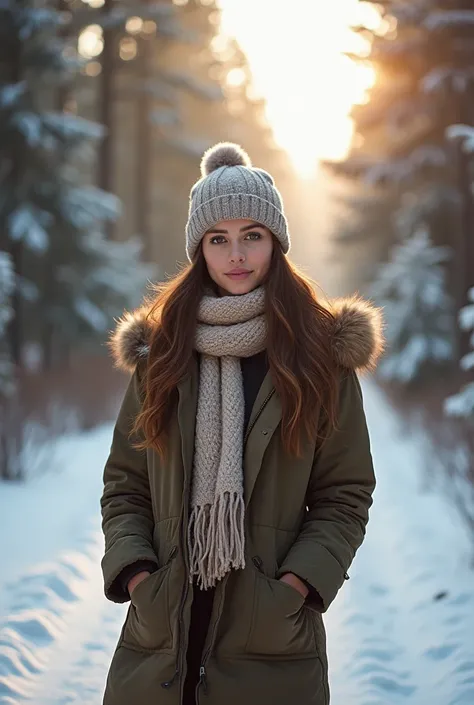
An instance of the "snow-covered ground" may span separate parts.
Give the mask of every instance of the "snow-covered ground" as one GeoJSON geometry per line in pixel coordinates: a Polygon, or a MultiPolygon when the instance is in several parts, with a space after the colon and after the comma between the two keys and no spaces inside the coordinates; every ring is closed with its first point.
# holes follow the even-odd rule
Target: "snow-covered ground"
{"type": "Polygon", "coordinates": [[[25,485],[0,485],[1,579],[0,584],[0,705],[31,701],[38,705],[100,704],[106,670],[124,615],[124,608],[107,602],[103,596],[100,566],[103,544],[100,528],[99,500],[102,487],[102,470],[110,447],[112,428],[109,424],[88,434],[67,437],[60,441],[54,450],[52,466],[44,476],[35,478],[25,485]]]}
{"type": "MultiPolygon", "coordinates": [[[[474,701],[474,572],[472,568],[472,542],[449,500],[426,487],[426,475],[421,455],[426,451],[426,440],[415,432],[410,436],[372,381],[363,384],[378,481],[367,537],[352,566],[350,577],[327,615],[332,705],[472,705],[474,701]]],[[[106,673],[126,608],[105,602],[99,564],[102,553],[99,508],[103,466],[110,446],[112,427],[108,425],[85,435],[65,438],[56,445],[48,472],[23,486],[0,485],[1,576],[0,581],[0,705],[33,702],[37,705],[100,705],[106,673]]]]}
{"type": "Polygon", "coordinates": [[[414,428],[411,436],[376,387],[369,383],[364,386],[365,406],[368,418],[378,481],[366,539],[356,557],[347,582],[326,617],[333,700],[334,705],[474,705],[474,598],[473,541],[450,501],[430,488],[426,472],[426,440],[414,428]]]}

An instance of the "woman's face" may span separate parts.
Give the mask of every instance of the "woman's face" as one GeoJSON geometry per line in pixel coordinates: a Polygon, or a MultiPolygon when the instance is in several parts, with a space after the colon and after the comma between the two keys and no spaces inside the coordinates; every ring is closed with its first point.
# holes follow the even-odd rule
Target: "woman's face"
{"type": "Polygon", "coordinates": [[[273,250],[273,237],[268,228],[251,220],[241,219],[219,222],[205,234],[202,243],[203,253],[210,276],[216,284],[221,295],[239,295],[247,293],[258,287],[263,280],[269,269],[273,250]]]}

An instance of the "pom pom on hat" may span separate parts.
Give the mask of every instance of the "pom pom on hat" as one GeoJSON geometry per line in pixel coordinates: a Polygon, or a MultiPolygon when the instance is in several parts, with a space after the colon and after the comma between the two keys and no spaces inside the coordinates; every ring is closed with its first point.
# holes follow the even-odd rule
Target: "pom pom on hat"
{"type": "Polygon", "coordinates": [[[223,142],[215,145],[206,151],[201,162],[201,173],[203,177],[207,176],[214,171],[224,166],[241,166],[252,167],[250,157],[240,145],[228,142],[223,142]]]}

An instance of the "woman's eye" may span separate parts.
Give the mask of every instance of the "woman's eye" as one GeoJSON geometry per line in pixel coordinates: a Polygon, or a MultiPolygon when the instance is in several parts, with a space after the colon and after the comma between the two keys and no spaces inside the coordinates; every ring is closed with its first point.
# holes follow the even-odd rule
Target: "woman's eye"
{"type": "MultiPolygon", "coordinates": [[[[262,237],[262,233],[257,231],[253,231],[255,232],[250,232],[246,234],[245,239],[248,239],[252,241],[259,241],[262,237]]],[[[210,238],[210,244],[221,244],[226,241],[224,235],[216,235],[210,238]]]]}

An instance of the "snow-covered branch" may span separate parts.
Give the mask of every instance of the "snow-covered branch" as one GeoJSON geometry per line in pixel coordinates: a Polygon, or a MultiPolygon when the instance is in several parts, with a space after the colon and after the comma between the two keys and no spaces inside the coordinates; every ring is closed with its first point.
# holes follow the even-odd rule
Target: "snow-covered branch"
{"type": "Polygon", "coordinates": [[[436,31],[453,28],[457,26],[464,27],[468,25],[474,26],[474,9],[472,10],[461,10],[439,11],[430,12],[424,20],[423,22],[423,26],[430,31],[436,31]]]}
{"type": "Polygon", "coordinates": [[[448,160],[446,152],[442,147],[435,145],[424,145],[415,149],[406,157],[402,159],[380,162],[369,168],[366,173],[365,179],[369,184],[374,185],[390,182],[390,183],[399,184],[414,178],[420,170],[427,169],[439,169],[446,166],[448,160]]]}
{"type": "Polygon", "coordinates": [[[421,88],[423,92],[427,94],[434,93],[447,87],[458,93],[463,93],[473,86],[474,80],[474,70],[471,66],[463,68],[441,67],[437,67],[425,75],[421,81],[421,88]]]}
{"type": "Polygon", "coordinates": [[[446,135],[447,139],[452,140],[460,139],[463,144],[463,148],[466,152],[470,153],[474,152],[474,127],[463,124],[455,124],[448,127],[446,131],[446,135]]]}
{"type": "Polygon", "coordinates": [[[380,266],[377,277],[369,293],[383,307],[387,324],[386,334],[388,352],[380,364],[379,373],[382,378],[404,384],[413,380],[427,367],[444,363],[452,358],[453,350],[452,337],[453,303],[446,290],[446,277],[444,263],[451,258],[451,248],[433,246],[427,226],[421,225],[413,235],[394,248],[389,262],[380,266]]]}
{"type": "MultiPolygon", "coordinates": [[[[466,417],[474,418],[474,382],[470,382],[463,387],[458,393],[446,399],[444,406],[445,413],[450,416],[467,418],[466,417]]],[[[461,359],[460,364],[461,368],[466,371],[474,370],[474,287],[470,289],[468,297],[471,303],[461,309],[458,316],[460,328],[465,331],[472,331],[470,339],[470,343],[472,351],[468,353],[461,359]]]]}

